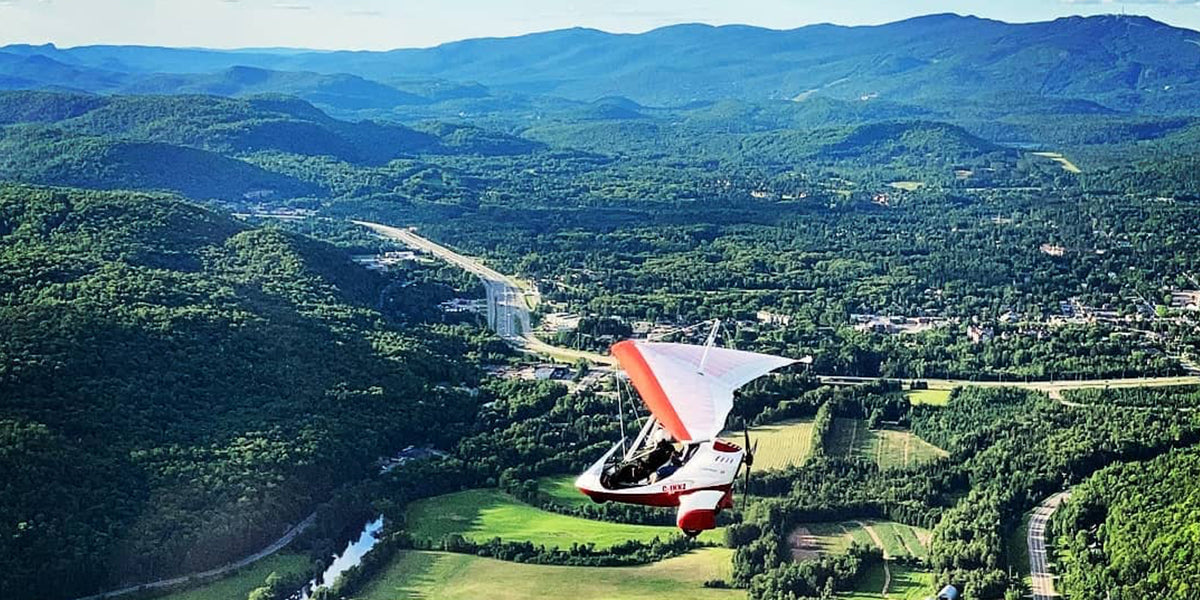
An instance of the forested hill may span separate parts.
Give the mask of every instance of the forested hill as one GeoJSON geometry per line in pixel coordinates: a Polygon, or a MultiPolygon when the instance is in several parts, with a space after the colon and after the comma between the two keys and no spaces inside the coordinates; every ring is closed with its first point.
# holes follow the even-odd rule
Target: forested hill
{"type": "Polygon", "coordinates": [[[383,452],[428,439],[472,410],[470,399],[434,387],[475,380],[460,359],[463,343],[429,330],[397,330],[364,304],[377,299],[379,282],[332,246],[269,229],[250,229],[199,207],[161,196],[5,186],[0,187],[0,436],[0,597],[50,599],[83,595],[114,585],[211,567],[259,549],[329,498],[335,487],[366,475],[383,452]]]}
{"type": "Polygon", "coordinates": [[[330,181],[304,177],[304,169],[280,169],[279,164],[318,160],[358,168],[380,166],[394,160],[427,155],[464,155],[503,156],[533,152],[541,145],[515,136],[470,126],[430,122],[412,128],[394,123],[335,120],[301,99],[274,95],[235,99],[212,96],[123,96],[103,97],[57,92],[0,92],[0,179],[27,183],[105,189],[167,190],[198,199],[243,200],[324,196],[330,192],[330,181]]]}
{"type": "Polygon", "coordinates": [[[187,49],[99,46],[65,49],[48,46],[11,46],[0,49],[0,85],[10,88],[65,87],[103,93],[198,92],[234,95],[267,91],[293,94],[343,109],[374,108],[439,101],[438,95],[407,86],[415,79],[478,82],[498,92],[546,95],[586,101],[616,95],[654,106],[673,106],[725,98],[752,100],[812,98],[867,99],[933,106],[949,103],[1000,103],[1036,106],[1040,99],[1078,99],[1111,109],[1159,112],[1187,110],[1200,99],[1200,33],[1136,16],[1068,17],[1049,22],[1017,24],[946,14],[921,17],[873,27],[817,25],[782,31],[743,26],[677,25],[633,36],[586,29],[571,29],[510,38],[467,40],[433,48],[372,52],[229,52],[187,49]]]}

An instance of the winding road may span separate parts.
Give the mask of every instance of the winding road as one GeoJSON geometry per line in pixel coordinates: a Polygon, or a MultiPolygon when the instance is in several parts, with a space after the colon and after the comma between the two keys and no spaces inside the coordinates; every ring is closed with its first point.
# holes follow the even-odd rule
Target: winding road
{"type": "Polygon", "coordinates": [[[313,524],[318,515],[314,512],[298,524],[289,529],[284,535],[260,551],[231,563],[209,570],[127,587],[81,598],[74,600],[104,600],[141,591],[166,589],[189,583],[215,578],[245,567],[277,552],[289,544],[301,533],[313,524]]]}
{"type": "Polygon", "coordinates": [[[1049,568],[1049,560],[1046,548],[1045,530],[1051,516],[1061,503],[1068,498],[1069,492],[1061,492],[1046,499],[1033,510],[1027,533],[1027,543],[1031,573],[1033,600],[1049,600],[1060,597],[1054,588],[1054,577],[1049,568]]]}

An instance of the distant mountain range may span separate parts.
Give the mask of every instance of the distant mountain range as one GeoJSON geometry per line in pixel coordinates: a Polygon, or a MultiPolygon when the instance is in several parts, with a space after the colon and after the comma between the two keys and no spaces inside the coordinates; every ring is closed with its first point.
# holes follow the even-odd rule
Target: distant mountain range
{"type": "MultiPolygon", "coordinates": [[[[0,89],[64,89],[100,93],[201,93],[234,96],[267,92],[292,94],[329,109],[356,111],[442,103],[470,106],[483,100],[512,102],[511,96],[548,97],[587,102],[613,96],[646,106],[673,107],[731,99],[750,101],[831,99],[891,103],[941,109],[950,104],[1015,107],[1034,111],[1043,101],[1068,112],[1124,111],[1150,113],[1184,112],[1200,104],[1200,33],[1136,16],[1074,17],[1023,25],[943,13],[868,28],[818,25],[783,31],[744,26],[677,25],[631,36],[586,29],[570,29],[509,38],[467,40],[430,48],[381,52],[231,51],[125,46],[58,47],[17,45],[0,48],[0,89]]],[[[638,106],[608,103],[602,111],[627,116],[638,106]]]]}

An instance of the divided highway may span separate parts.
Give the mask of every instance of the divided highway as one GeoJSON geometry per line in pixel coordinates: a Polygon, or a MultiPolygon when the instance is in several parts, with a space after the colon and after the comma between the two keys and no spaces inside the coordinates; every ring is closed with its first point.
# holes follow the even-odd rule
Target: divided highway
{"type": "Polygon", "coordinates": [[[400,242],[410,247],[430,254],[457,266],[479,277],[486,287],[488,307],[487,316],[489,326],[505,341],[519,349],[542,355],[565,362],[574,362],[581,359],[597,364],[614,365],[614,360],[607,355],[553,346],[542,341],[534,335],[531,323],[530,309],[538,302],[538,292],[527,289],[515,280],[488,267],[476,259],[461,254],[418,235],[411,230],[363,221],[352,221],[358,225],[366,227],[380,235],[400,242]]]}
{"type": "Polygon", "coordinates": [[[1032,586],[1033,600],[1049,600],[1060,597],[1054,587],[1054,576],[1049,569],[1049,560],[1046,549],[1045,530],[1051,516],[1061,503],[1069,496],[1069,492],[1060,492],[1045,500],[1035,508],[1032,514],[1027,533],[1027,542],[1032,586]]]}

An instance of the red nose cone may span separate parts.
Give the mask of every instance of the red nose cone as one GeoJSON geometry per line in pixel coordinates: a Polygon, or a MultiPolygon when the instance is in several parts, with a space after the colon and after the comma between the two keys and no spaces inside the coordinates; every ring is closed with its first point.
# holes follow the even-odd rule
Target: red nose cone
{"type": "Polygon", "coordinates": [[[679,515],[677,520],[677,524],[680,529],[687,531],[692,531],[709,530],[715,528],[716,520],[716,511],[705,509],[698,509],[685,512],[679,515]]]}

